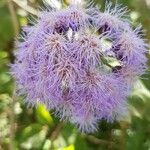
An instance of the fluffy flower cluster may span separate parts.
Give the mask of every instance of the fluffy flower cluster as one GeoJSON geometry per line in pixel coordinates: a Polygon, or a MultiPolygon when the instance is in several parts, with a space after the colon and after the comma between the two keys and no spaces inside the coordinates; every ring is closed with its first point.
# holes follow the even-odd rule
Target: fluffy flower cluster
{"type": "Polygon", "coordinates": [[[107,3],[104,12],[99,11],[97,8],[80,6],[77,4],[72,4],[66,8],[59,10],[55,10],[48,8],[43,11],[39,12],[37,22],[30,26],[25,27],[21,38],[17,41],[16,46],[17,51],[15,53],[16,59],[15,63],[11,65],[11,71],[17,83],[18,94],[25,95],[27,103],[34,106],[40,103],[45,104],[48,109],[53,109],[60,118],[64,120],[68,120],[76,125],[82,132],[92,132],[96,130],[98,122],[102,119],[109,121],[119,119],[127,113],[127,104],[126,100],[131,90],[134,80],[144,72],[146,68],[146,59],[147,45],[142,38],[143,34],[141,28],[132,29],[130,22],[126,18],[126,8],[116,5],[113,7],[111,3],[107,3]]]}

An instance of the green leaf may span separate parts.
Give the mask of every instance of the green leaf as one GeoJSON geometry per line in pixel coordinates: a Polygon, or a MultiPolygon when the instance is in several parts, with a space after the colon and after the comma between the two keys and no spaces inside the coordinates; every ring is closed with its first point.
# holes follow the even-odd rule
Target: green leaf
{"type": "Polygon", "coordinates": [[[36,123],[32,124],[26,127],[22,130],[20,134],[19,133],[17,137],[20,142],[26,141],[27,139],[34,135],[38,133],[42,130],[42,126],[39,124],[36,123]]]}
{"type": "Polygon", "coordinates": [[[13,27],[10,14],[7,7],[4,7],[5,5],[1,6],[0,7],[0,19],[1,17],[0,24],[0,38],[1,36],[0,44],[0,48],[2,48],[2,49],[7,47],[7,43],[10,42],[14,35],[13,34],[13,27]]]}
{"type": "Polygon", "coordinates": [[[22,136],[19,137],[23,138],[25,139],[21,141],[23,142],[19,142],[21,149],[23,148],[24,149],[41,149],[43,145],[43,143],[45,140],[48,128],[47,127],[43,127],[37,124],[33,124],[32,126],[28,126],[28,127],[24,129],[22,136]]]}
{"type": "Polygon", "coordinates": [[[40,106],[39,104],[36,110],[36,115],[38,122],[42,124],[46,124],[52,126],[53,124],[53,118],[52,117],[44,105],[40,104],[40,106]]]}

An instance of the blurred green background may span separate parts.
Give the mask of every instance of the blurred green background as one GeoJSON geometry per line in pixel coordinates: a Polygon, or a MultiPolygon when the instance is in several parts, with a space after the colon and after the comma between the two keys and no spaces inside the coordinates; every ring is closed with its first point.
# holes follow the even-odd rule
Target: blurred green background
{"type": "MultiPolygon", "coordinates": [[[[54,117],[53,114],[42,105],[37,106],[37,108],[28,108],[21,97],[13,97],[14,83],[9,73],[9,64],[13,62],[14,59],[13,54],[15,37],[17,36],[20,31],[20,27],[25,25],[29,22],[27,18],[31,13],[35,13],[37,8],[43,4],[41,0],[0,0],[0,150],[8,150],[6,149],[15,150],[150,150],[150,71],[143,75],[143,79],[139,79],[137,82],[131,96],[129,98],[129,108],[130,112],[128,117],[121,121],[110,124],[103,121],[99,124],[100,128],[99,131],[94,134],[89,134],[87,135],[79,133],[72,124],[59,122],[58,118],[54,117]]],[[[141,22],[146,32],[146,37],[150,44],[150,0],[118,0],[118,3],[121,3],[130,9],[129,16],[135,26],[141,22]]],[[[100,6],[104,7],[104,0],[94,0],[100,6]]],[[[150,67],[150,55],[148,55],[149,61],[148,63],[150,67]]],[[[69,3],[69,0],[67,0],[63,3],[69,3]]],[[[57,0],[53,0],[54,4],[57,0]]]]}

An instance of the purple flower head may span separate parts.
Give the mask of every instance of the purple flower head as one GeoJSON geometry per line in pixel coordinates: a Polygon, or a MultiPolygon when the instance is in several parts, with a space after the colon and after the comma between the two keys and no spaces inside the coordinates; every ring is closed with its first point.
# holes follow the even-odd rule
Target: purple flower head
{"type": "Polygon", "coordinates": [[[110,2],[106,2],[105,7],[105,8],[104,12],[98,12],[96,16],[95,24],[102,32],[106,31],[117,32],[120,30],[123,30],[124,28],[128,28],[129,24],[126,18],[124,17],[126,17],[127,9],[126,7],[122,7],[122,5],[120,5],[116,4],[113,8],[113,4],[110,2]]]}
{"type": "Polygon", "coordinates": [[[83,67],[85,67],[96,66],[101,62],[101,58],[103,54],[102,51],[102,42],[99,36],[95,36],[94,34],[85,33],[85,32],[80,34],[82,35],[76,39],[75,40],[75,44],[74,42],[75,46],[73,51],[75,55],[79,65],[83,67]],[[90,63],[90,66],[89,65],[90,63]]]}
{"type": "Polygon", "coordinates": [[[72,2],[70,6],[59,10],[55,9],[46,9],[39,12],[37,16],[37,21],[34,22],[32,26],[28,26],[24,27],[24,31],[16,43],[16,49],[15,54],[16,58],[15,63],[11,65],[11,73],[16,81],[18,94],[24,95],[27,103],[32,106],[37,105],[41,103],[46,105],[48,109],[53,109],[56,115],[60,117],[60,119],[69,121],[73,123],[83,132],[94,132],[98,126],[98,122],[102,119],[109,121],[120,120],[123,116],[127,115],[128,110],[127,103],[127,97],[130,93],[134,82],[139,76],[143,74],[146,68],[146,55],[148,46],[142,36],[140,26],[133,30],[129,21],[125,19],[126,13],[126,8],[116,5],[113,7],[112,3],[107,3],[104,13],[102,12],[92,6],[86,7],[76,4],[72,2]]]}
{"type": "Polygon", "coordinates": [[[143,64],[147,61],[145,55],[145,54],[147,51],[147,44],[145,44],[145,41],[137,34],[140,32],[141,28],[137,27],[133,32],[131,29],[127,30],[122,31],[124,32],[119,33],[116,40],[114,40],[114,45],[113,43],[114,49],[117,48],[115,51],[117,57],[123,60],[123,61],[132,65],[133,63],[133,65],[137,63],[137,65],[143,64]]]}

